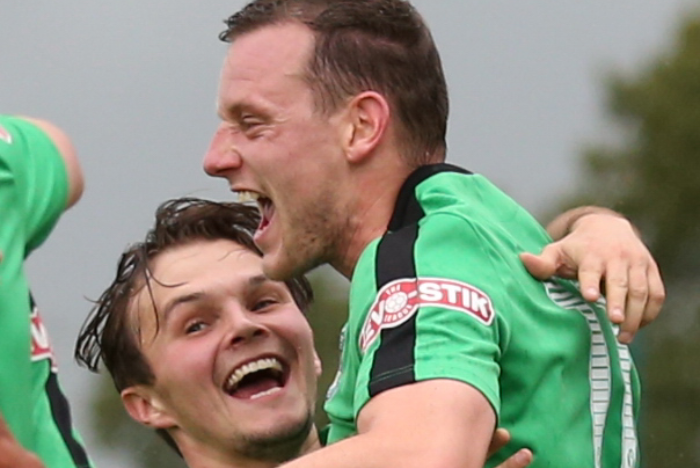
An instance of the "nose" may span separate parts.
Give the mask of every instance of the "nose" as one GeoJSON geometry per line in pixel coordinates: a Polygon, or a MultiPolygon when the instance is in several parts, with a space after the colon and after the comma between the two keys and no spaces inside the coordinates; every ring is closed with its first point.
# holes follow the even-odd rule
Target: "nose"
{"type": "Polygon", "coordinates": [[[234,142],[234,130],[228,125],[222,122],[217,129],[214,135],[207,151],[204,157],[203,164],[204,171],[210,176],[217,177],[229,178],[231,174],[241,167],[242,161],[240,153],[234,142]]]}
{"type": "Polygon", "coordinates": [[[234,348],[256,340],[268,334],[268,330],[254,319],[254,315],[250,315],[245,311],[239,311],[229,316],[229,322],[230,328],[225,340],[225,346],[234,348]]]}

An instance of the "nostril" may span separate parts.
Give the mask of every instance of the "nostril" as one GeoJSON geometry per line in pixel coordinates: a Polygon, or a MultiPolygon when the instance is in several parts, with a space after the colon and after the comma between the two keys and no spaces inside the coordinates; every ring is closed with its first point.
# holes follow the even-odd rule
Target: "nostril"
{"type": "Polygon", "coordinates": [[[265,330],[256,326],[247,328],[247,326],[245,330],[238,330],[234,335],[230,337],[229,346],[235,347],[244,343],[248,341],[262,337],[266,334],[265,330]]]}
{"type": "Polygon", "coordinates": [[[233,338],[231,342],[232,345],[235,345],[239,344],[245,340],[245,338],[241,336],[236,336],[238,337],[233,338]]]}

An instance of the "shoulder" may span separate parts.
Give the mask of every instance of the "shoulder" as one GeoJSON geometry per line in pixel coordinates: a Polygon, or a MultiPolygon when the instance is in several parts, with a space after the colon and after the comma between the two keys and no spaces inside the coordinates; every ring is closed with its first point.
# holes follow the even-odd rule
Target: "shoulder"
{"type": "Polygon", "coordinates": [[[30,117],[21,117],[21,119],[31,123],[42,131],[51,141],[62,158],[64,162],[68,176],[69,188],[68,198],[66,208],[75,204],[82,194],[84,189],[84,179],[81,167],[78,158],[76,150],[70,138],[65,131],[53,123],[47,120],[30,117]]]}

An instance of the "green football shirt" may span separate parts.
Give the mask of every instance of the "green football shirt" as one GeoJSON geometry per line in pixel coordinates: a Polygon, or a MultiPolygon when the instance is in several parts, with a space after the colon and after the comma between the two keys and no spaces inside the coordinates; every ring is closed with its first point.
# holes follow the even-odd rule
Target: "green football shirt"
{"type": "Polygon", "coordinates": [[[46,239],[66,206],[68,194],[68,178],[63,159],[49,138],[36,126],[24,120],[0,115],[0,249],[5,257],[0,264],[0,402],[0,412],[21,444],[41,457],[48,468],[81,468],[90,466],[78,434],[73,430],[68,404],[59,387],[50,345],[39,313],[30,296],[24,265],[25,258],[46,239]]]}
{"type": "Polygon", "coordinates": [[[627,347],[618,343],[603,303],[586,303],[573,282],[557,278],[543,283],[528,275],[518,256],[521,251],[538,252],[551,240],[544,230],[525,210],[483,177],[446,163],[420,168],[404,184],[386,234],[369,245],[361,256],[352,278],[349,320],[343,332],[343,348],[339,373],[329,392],[326,410],[331,421],[329,443],[356,434],[356,417],[370,399],[383,391],[424,380],[445,378],[461,381],[478,389],[492,405],[500,425],[512,433],[512,442],[488,460],[487,466],[494,467],[520,448],[529,447],[536,455],[531,467],[560,467],[631,468],[640,466],[636,421],[641,387],[627,347]]]}

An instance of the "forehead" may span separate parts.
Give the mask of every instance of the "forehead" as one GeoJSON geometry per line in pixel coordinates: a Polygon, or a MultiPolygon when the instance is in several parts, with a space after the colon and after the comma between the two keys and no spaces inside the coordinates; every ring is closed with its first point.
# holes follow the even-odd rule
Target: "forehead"
{"type": "MultiPolygon", "coordinates": [[[[275,69],[280,66],[299,65],[301,59],[308,57],[314,42],[314,37],[310,29],[301,23],[293,22],[287,22],[278,24],[268,25],[243,34],[235,38],[230,45],[224,65],[239,72],[244,72],[248,70],[262,68],[266,70],[275,69]]],[[[298,68],[294,67],[293,69],[284,69],[285,72],[297,72],[298,68]]]]}
{"type": "MultiPolygon", "coordinates": [[[[181,285],[196,284],[202,281],[217,279],[224,281],[229,281],[246,278],[252,274],[257,274],[261,269],[262,260],[258,254],[235,242],[224,239],[211,241],[198,241],[168,249],[155,258],[151,266],[151,274],[155,279],[154,290],[160,290],[165,285],[181,285]]],[[[168,291],[177,288],[167,287],[168,291]]]]}
{"type": "Polygon", "coordinates": [[[296,81],[299,85],[303,84],[302,77],[303,67],[313,47],[314,38],[310,29],[299,23],[290,22],[262,27],[236,37],[230,45],[223,64],[220,85],[220,98],[225,97],[227,92],[239,91],[239,94],[244,94],[246,85],[254,85],[262,87],[278,88],[282,81],[292,82],[296,81]]]}
{"type": "Polygon", "coordinates": [[[199,292],[231,291],[235,294],[240,294],[251,279],[262,276],[262,259],[258,254],[241,245],[229,240],[217,240],[213,241],[197,241],[181,246],[172,247],[158,255],[151,263],[148,285],[141,288],[134,298],[130,307],[132,320],[140,325],[139,329],[150,328],[169,301],[178,296],[199,292]]]}

